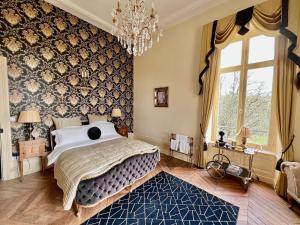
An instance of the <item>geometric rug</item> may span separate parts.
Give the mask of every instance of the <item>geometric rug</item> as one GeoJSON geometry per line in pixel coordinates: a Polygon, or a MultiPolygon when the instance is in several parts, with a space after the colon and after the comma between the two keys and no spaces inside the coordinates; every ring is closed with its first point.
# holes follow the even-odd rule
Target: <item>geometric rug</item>
{"type": "Polygon", "coordinates": [[[82,224],[85,225],[235,225],[237,222],[239,207],[233,205],[199,188],[165,172],[161,172],[140,186],[100,212],[82,224]]]}

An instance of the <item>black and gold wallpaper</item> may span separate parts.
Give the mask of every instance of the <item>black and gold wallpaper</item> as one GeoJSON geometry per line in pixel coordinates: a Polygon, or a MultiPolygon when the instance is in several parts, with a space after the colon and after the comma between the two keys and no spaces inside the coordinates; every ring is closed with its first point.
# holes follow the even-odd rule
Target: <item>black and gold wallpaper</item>
{"type": "MultiPolygon", "coordinates": [[[[133,57],[127,54],[114,36],[42,0],[6,0],[0,2],[0,54],[8,58],[8,67],[10,98],[11,116],[17,116],[23,109],[36,108],[41,112],[42,123],[36,125],[35,133],[47,138],[49,128],[52,124],[51,116],[60,117],[70,117],[81,115],[83,119],[89,114],[110,114],[114,107],[121,108],[123,115],[119,123],[128,125],[132,132],[133,122],[133,57]],[[91,90],[82,90],[75,88],[83,83],[81,76],[83,70],[88,70],[90,76],[87,83],[91,90]]],[[[14,122],[12,126],[13,134],[13,141],[24,137],[24,127],[20,124],[14,122]]]]}

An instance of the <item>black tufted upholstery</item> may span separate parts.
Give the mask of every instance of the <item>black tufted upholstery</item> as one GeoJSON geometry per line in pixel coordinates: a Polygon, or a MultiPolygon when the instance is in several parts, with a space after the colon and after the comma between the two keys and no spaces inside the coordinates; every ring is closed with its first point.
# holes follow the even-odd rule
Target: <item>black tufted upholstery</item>
{"type": "Polygon", "coordinates": [[[98,177],[86,180],[80,182],[77,191],[76,198],[76,202],[81,205],[85,206],[89,205],[93,205],[102,199],[111,195],[119,191],[125,187],[131,184],[138,179],[144,176],[149,172],[155,168],[159,160],[159,151],[154,153],[148,154],[135,156],[128,159],[113,168],[106,173],[98,177]]]}

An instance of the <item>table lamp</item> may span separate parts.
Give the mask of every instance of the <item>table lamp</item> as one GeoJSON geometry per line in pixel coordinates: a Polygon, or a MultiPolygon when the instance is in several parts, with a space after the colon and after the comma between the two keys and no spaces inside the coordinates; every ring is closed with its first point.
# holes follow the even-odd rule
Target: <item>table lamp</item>
{"type": "MultiPolygon", "coordinates": [[[[112,115],[111,115],[112,117],[112,121],[115,123],[118,121],[116,120],[122,116],[121,110],[118,108],[114,108],[112,111],[112,115]]],[[[116,123],[115,126],[116,128],[116,123]]]]}
{"type": "Polygon", "coordinates": [[[112,118],[120,118],[122,115],[121,110],[118,108],[114,108],[112,111],[112,118]]]}
{"type": "Polygon", "coordinates": [[[249,128],[243,127],[242,127],[237,135],[237,137],[241,138],[242,142],[242,147],[245,148],[246,148],[245,146],[247,142],[247,138],[250,138],[251,136],[251,132],[249,128]]]}
{"type": "Polygon", "coordinates": [[[38,111],[34,110],[26,110],[21,112],[18,119],[18,123],[29,124],[29,140],[32,140],[33,123],[37,123],[41,122],[40,116],[38,111]]]}

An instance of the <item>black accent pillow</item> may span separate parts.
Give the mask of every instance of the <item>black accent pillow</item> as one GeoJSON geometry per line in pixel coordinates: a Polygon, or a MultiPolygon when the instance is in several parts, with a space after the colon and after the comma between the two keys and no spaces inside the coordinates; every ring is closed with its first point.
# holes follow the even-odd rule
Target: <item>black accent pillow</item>
{"type": "Polygon", "coordinates": [[[101,136],[101,130],[97,127],[93,127],[89,129],[88,132],[88,137],[92,140],[96,140],[100,138],[101,136]]]}

